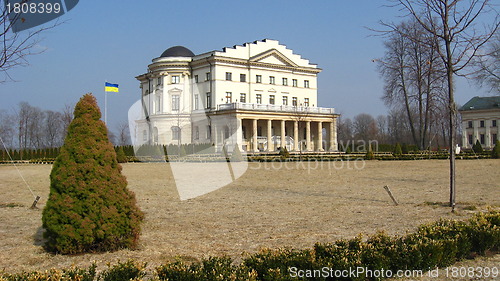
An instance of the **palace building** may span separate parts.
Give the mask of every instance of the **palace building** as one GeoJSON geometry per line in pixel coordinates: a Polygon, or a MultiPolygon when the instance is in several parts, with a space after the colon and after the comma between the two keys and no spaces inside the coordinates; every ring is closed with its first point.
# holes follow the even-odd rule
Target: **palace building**
{"type": "Polygon", "coordinates": [[[275,151],[281,147],[285,147],[290,151],[337,151],[336,119],[339,115],[331,108],[318,107],[317,74],[322,70],[275,40],[267,39],[226,48],[221,51],[213,51],[197,55],[183,46],[177,46],[167,49],[157,58],[153,59],[146,73],[135,77],[140,81],[142,116],[136,123],[135,134],[139,143],[159,144],[212,143],[219,152],[224,145],[229,152],[238,144],[242,150],[252,153],[262,151],[275,151]]]}
{"type": "Polygon", "coordinates": [[[496,141],[500,139],[500,96],[492,96],[490,97],[475,97],[470,100],[459,109],[462,119],[462,146],[465,148],[471,148],[478,140],[484,148],[489,149],[494,147],[496,141]]]}

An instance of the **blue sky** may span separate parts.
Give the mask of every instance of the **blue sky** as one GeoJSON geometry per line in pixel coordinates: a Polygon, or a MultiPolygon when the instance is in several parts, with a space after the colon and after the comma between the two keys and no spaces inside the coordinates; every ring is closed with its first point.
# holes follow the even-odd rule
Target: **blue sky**
{"type": "MultiPolygon", "coordinates": [[[[0,83],[1,109],[13,110],[22,100],[43,109],[60,110],[67,104],[74,104],[84,93],[91,92],[98,98],[102,112],[104,105],[104,81],[120,84],[120,93],[108,93],[108,121],[111,129],[115,129],[118,123],[126,121],[128,109],[140,96],[139,83],[134,77],[145,72],[148,64],[166,49],[175,45],[184,45],[196,54],[267,38],[278,40],[296,53],[316,64],[324,70],[318,76],[319,107],[336,107],[337,112],[351,118],[360,113],[368,113],[373,115],[386,114],[387,109],[380,98],[383,93],[383,83],[372,60],[384,56],[383,39],[375,35],[365,27],[378,27],[379,20],[400,22],[402,18],[398,9],[385,7],[388,1],[363,0],[355,1],[340,0],[296,1],[292,0],[274,1],[185,1],[97,1],[82,1],[72,10],[61,18],[65,23],[43,34],[39,49],[47,49],[44,53],[29,58],[30,66],[13,69],[10,74],[17,82],[0,83]]],[[[472,96],[488,94],[463,80],[457,84],[456,99],[459,104],[465,104],[472,96]]]]}

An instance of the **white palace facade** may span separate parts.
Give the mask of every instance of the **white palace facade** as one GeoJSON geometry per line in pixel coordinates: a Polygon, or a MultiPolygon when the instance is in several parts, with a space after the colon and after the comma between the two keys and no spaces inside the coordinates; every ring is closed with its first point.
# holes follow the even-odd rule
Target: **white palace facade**
{"type": "Polygon", "coordinates": [[[163,52],[161,56],[152,60],[146,73],[135,77],[140,81],[142,108],[142,118],[136,121],[136,139],[141,144],[159,144],[212,143],[219,152],[226,145],[229,152],[238,144],[243,151],[251,153],[263,151],[275,151],[284,146],[290,151],[337,151],[337,128],[336,121],[338,116],[332,108],[318,107],[317,74],[322,70],[275,40],[263,40],[196,55],[186,48],[181,46],[172,47],[163,52]]]}

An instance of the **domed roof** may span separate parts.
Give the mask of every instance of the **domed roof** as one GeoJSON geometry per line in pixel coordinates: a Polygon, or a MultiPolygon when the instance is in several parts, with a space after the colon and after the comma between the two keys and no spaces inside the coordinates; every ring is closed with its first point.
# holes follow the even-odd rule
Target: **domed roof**
{"type": "Polygon", "coordinates": [[[196,55],[192,52],[192,51],[187,48],[183,46],[175,46],[169,48],[162,53],[160,57],[192,57],[196,55]]]}

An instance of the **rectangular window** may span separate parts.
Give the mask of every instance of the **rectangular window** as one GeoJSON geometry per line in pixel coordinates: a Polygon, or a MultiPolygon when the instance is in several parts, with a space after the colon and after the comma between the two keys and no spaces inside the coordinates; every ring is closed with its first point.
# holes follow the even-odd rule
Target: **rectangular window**
{"type": "Polygon", "coordinates": [[[283,96],[282,101],[283,105],[287,106],[288,104],[288,97],[287,96],[283,96]]]}
{"type": "Polygon", "coordinates": [[[211,73],[209,72],[207,72],[205,77],[205,81],[207,81],[211,80],[211,73]]]}
{"type": "Polygon", "coordinates": [[[498,135],[496,134],[492,134],[492,145],[493,147],[498,139],[498,135]]]}
{"type": "Polygon", "coordinates": [[[232,73],[230,72],[226,72],[226,81],[232,81],[232,73]]]}
{"type": "Polygon", "coordinates": [[[262,95],[260,94],[256,94],[256,100],[257,104],[261,104],[262,102],[262,95]]]}
{"type": "Polygon", "coordinates": [[[197,75],[194,76],[195,83],[198,83],[199,81],[199,76],[197,75]]]}
{"type": "Polygon", "coordinates": [[[275,84],[275,77],[273,76],[269,76],[269,84],[275,84]]]}
{"type": "Polygon", "coordinates": [[[297,106],[297,97],[292,97],[292,106],[297,106]]]}
{"type": "Polygon", "coordinates": [[[180,76],[176,75],[175,75],[171,77],[172,84],[179,84],[180,82],[180,76]]]}
{"type": "Polygon", "coordinates": [[[172,134],[172,140],[179,140],[180,138],[180,128],[177,126],[175,126],[171,128],[172,134]]]}
{"type": "Polygon", "coordinates": [[[275,103],[275,95],[270,95],[269,102],[269,104],[274,105],[275,103]]]}
{"type": "Polygon", "coordinates": [[[473,143],[473,136],[474,135],[470,134],[468,136],[468,142],[471,146],[473,143]]]}
{"type": "Polygon", "coordinates": [[[484,134],[480,134],[480,142],[483,146],[485,143],[485,135],[484,134]]]}
{"type": "Polygon", "coordinates": [[[309,88],[309,80],[304,80],[304,88],[309,88]]]}
{"type": "Polygon", "coordinates": [[[200,95],[196,94],[194,96],[194,110],[198,110],[199,108],[199,96],[200,95]]]}
{"type": "Polygon", "coordinates": [[[483,128],[485,127],[485,122],[486,121],[482,120],[480,122],[480,127],[483,128]]]}
{"type": "Polygon", "coordinates": [[[232,92],[226,92],[226,103],[232,103],[232,92]]]}
{"type": "Polygon", "coordinates": [[[211,126],[209,125],[207,125],[206,130],[206,137],[207,139],[211,139],[211,126]]]}
{"type": "Polygon", "coordinates": [[[289,85],[288,84],[288,79],[286,78],[282,78],[282,84],[285,86],[289,85]]]}
{"type": "Polygon", "coordinates": [[[256,83],[262,83],[262,75],[256,75],[256,83]]]}
{"type": "Polygon", "coordinates": [[[468,128],[473,128],[473,121],[468,121],[468,128]]]}
{"type": "Polygon", "coordinates": [[[497,127],[497,120],[492,120],[492,127],[497,127]]]}
{"type": "Polygon", "coordinates": [[[304,106],[308,107],[309,105],[309,98],[304,98],[304,106]]]}
{"type": "Polygon", "coordinates": [[[211,94],[212,93],[208,92],[206,94],[206,107],[207,109],[211,108],[211,103],[212,105],[211,98],[211,94]]]}
{"type": "Polygon", "coordinates": [[[161,95],[157,94],[156,96],[155,107],[155,111],[156,113],[160,113],[161,111],[161,95]]]}
{"type": "Polygon", "coordinates": [[[246,82],[246,74],[240,74],[240,82],[246,82]]]}
{"type": "Polygon", "coordinates": [[[157,85],[162,85],[162,77],[158,77],[157,81],[157,85]]]}
{"type": "Polygon", "coordinates": [[[172,110],[174,111],[178,111],[180,107],[180,96],[178,95],[172,95],[172,110]]]}
{"type": "Polygon", "coordinates": [[[143,141],[147,141],[148,139],[148,137],[147,130],[143,130],[143,141]]]}
{"type": "Polygon", "coordinates": [[[297,87],[298,86],[298,82],[297,79],[292,79],[292,85],[293,87],[297,87]]]}
{"type": "Polygon", "coordinates": [[[246,94],[245,93],[241,93],[240,96],[240,102],[242,103],[246,103],[246,94]]]}

